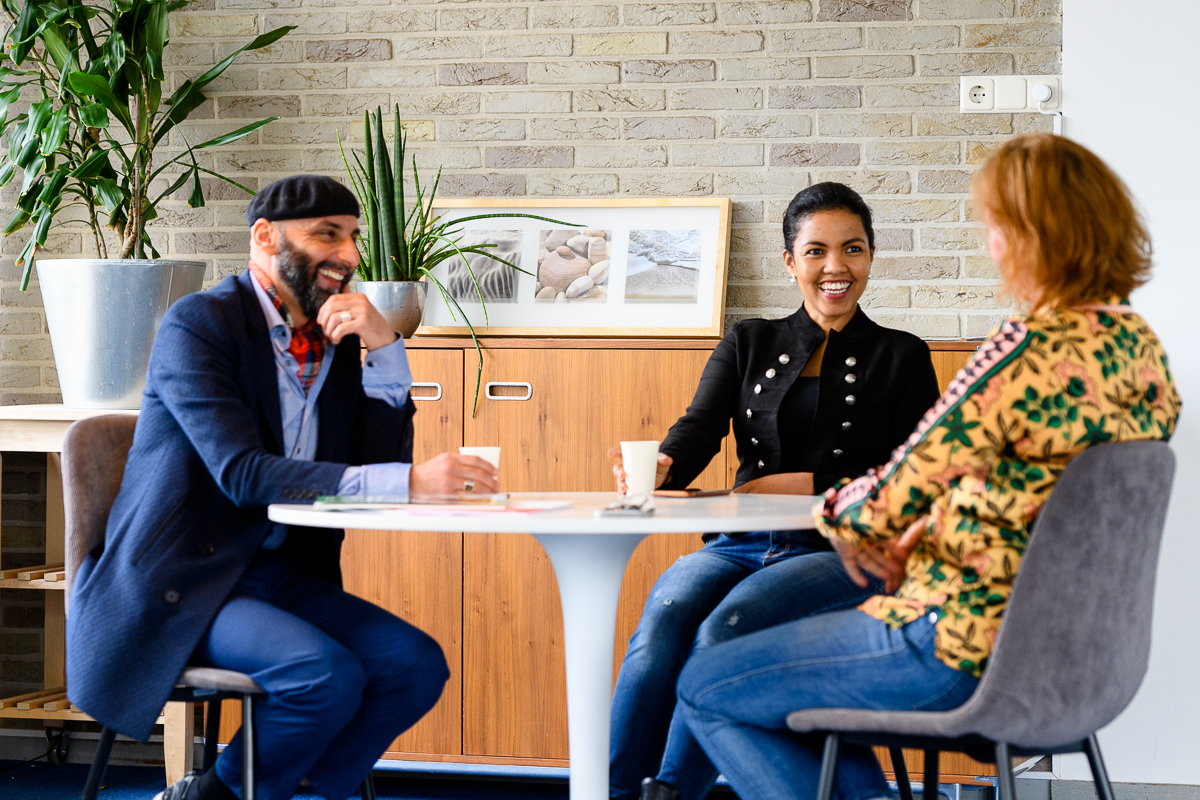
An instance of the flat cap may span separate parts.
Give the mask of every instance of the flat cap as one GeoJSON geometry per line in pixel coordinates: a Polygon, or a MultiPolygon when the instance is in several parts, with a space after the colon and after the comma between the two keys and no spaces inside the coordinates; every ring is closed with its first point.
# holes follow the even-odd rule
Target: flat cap
{"type": "Polygon", "coordinates": [[[258,191],[252,199],[247,209],[248,225],[253,226],[259,218],[275,221],[342,215],[360,216],[359,203],[351,190],[329,177],[318,175],[295,175],[275,181],[258,191]]]}

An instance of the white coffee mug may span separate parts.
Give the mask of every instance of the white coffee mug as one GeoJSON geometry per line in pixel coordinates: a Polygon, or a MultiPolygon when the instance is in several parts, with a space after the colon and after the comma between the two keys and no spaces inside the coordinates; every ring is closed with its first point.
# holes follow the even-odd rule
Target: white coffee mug
{"type": "Polygon", "coordinates": [[[499,469],[501,448],[493,446],[463,446],[458,448],[459,453],[462,455],[478,457],[488,462],[498,471],[499,469]]]}
{"type": "Polygon", "coordinates": [[[656,487],[657,461],[660,441],[620,441],[623,465],[626,475],[627,495],[652,493],[656,487]]]}

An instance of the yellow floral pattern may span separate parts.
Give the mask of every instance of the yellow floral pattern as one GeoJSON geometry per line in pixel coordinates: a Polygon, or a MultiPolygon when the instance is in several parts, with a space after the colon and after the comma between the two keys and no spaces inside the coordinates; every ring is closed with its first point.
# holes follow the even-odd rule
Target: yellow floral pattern
{"type": "Polygon", "coordinates": [[[852,544],[896,538],[922,516],[929,515],[927,533],[907,563],[907,578],[895,595],[876,595],[859,608],[897,628],[933,611],[937,614],[937,656],[951,667],[978,676],[986,666],[1034,520],[1068,461],[1086,447],[1107,442],[1170,438],[1182,405],[1157,336],[1123,300],[1114,298],[1107,304],[1008,318],[984,343],[889,463],[846,485],[816,510],[817,527],[828,537],[852,544]]]}

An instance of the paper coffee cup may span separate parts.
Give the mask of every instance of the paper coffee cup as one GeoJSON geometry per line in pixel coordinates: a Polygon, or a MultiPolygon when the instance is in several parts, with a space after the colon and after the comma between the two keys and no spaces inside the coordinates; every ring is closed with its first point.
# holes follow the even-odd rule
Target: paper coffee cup
{"type": "Polygon", "coordinates": [[[657,460],[660,441],[620,441],[623,465],[626,474],[627,494],[651,494],[656,487],[657,460]]]}
{"type": "Polygon", "coordinates": [[[478,457],[490,463],[497,471],[499,471],[501,447],[485,446],[464,446],[458,448],[460,455],[473,456],[478,457]]]}

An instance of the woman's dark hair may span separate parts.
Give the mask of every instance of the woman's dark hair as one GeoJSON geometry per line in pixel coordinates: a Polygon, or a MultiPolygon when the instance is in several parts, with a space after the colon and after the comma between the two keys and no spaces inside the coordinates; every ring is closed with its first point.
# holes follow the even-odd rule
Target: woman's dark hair
{"type": "Polygon", "coordinates": [[[821,211],[842,210],[855,214],[861,219],[867,238],[869,249],[874,250],[874,234],[870,209],[859,194],[844,184],[833,182],[825,182],[816,184],[797,193],[786,210],[783,220],[783,232],[786,251],[792,252],[795,237],[799,228],[807,218],[821,211]]]}

